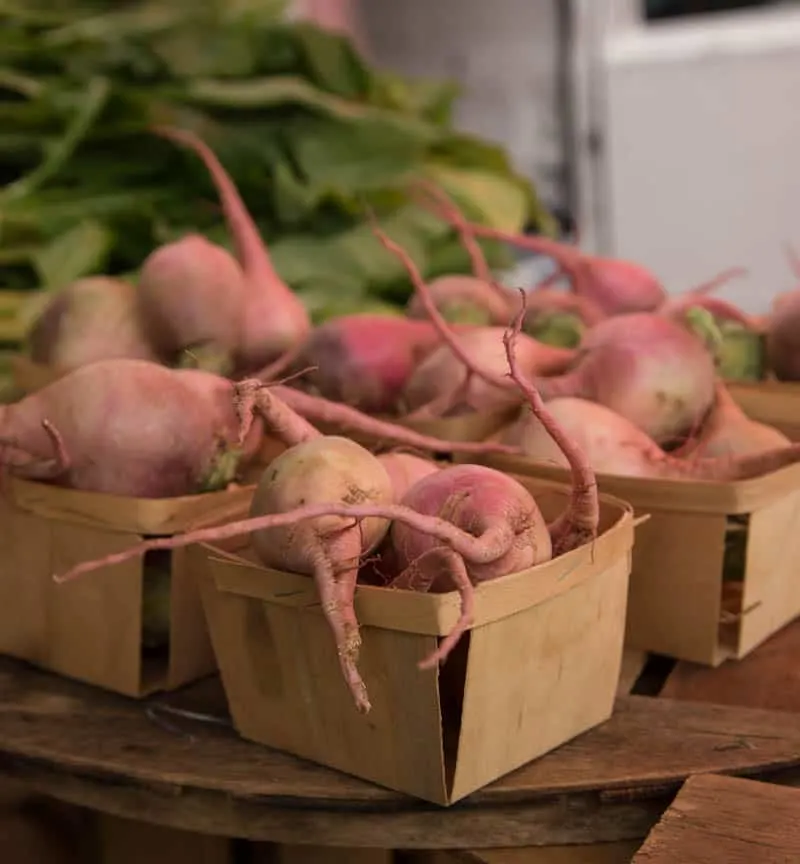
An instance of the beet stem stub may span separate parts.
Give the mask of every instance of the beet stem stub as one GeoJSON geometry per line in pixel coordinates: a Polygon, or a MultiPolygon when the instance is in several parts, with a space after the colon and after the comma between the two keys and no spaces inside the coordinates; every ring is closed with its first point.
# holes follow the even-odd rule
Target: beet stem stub
{"type": "Polygon", "coordinates": [[[570,463],[573,487],[569,506],[550,528],[553,542],[554,555],[561,555],[596,538],[599,524],[599,503],[597,482],[592,466],[578,445],[566,434],[546,407],[540,395],[531,382],[525,379],[519,369],[514,348],[516,339],[521,330],[526,310],[526,293],[520,289],[521,306],[512,324],[503,337],[512,380],[516,383],[528,401],[534,414],[570,463]]]}

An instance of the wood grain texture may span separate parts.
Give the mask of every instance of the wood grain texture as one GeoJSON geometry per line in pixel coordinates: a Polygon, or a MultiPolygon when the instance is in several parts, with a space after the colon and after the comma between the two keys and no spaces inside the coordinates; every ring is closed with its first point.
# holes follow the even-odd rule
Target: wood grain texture
{"type": "MultiPolygon", "coordinates": [[[[634,697],[620,699],[612,720],[446,810],[239,739],[228,726],[162,714],[148,715],[147,705],[51,676],[6,659],[0,663],[0,691],[5,695],[0,718],[0,773],[54,797],[114,815],[215,835],[298,844],[312,839],[319,845],[407,849],[469,849],[607,842],[645,837],[689,774],[718,771],[800,780],[800,728],[791,714],[634,697]]],[[[189,710],[211,712],[224,721],[224,701],[216,678],[161,700],[189,710]]]]}
{"type": "Polygon", "coordinates": [[[469,852],[459,859],[453,859],[449,864],[629,864],[640,845],[640,841],[621,841],[616,843],[608,843],[585,845],[554,846],[537,848],[533,847],[522,849],[501,849],[469,852]]]}
{"type": "Polygon", "coordinates": [[[737,778],[707,775],[690,778],[634,858],[634,864],[714,864],[791,864],[800,860],[800,790],[737,778]]]}
{"type": "Polygon", "coordinates": [[[796,661],[800,653],[800,621],[796,621],[781,630],[758,648],[755,652],[737,662],[727,662],[716,668],[710,668],[680,661],[674,668],[661,692],[661,696],[675,699],[800,713],[800,664],[796,661]]]}

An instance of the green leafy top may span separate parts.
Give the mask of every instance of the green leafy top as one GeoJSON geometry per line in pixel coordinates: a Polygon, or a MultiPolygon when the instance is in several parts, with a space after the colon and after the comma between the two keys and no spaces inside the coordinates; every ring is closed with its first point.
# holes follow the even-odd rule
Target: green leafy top
{"type": "MultiPolygon", "coordinates": [[[[515,171],[501,147],[452,129],[451,114],[458,90],[451,82],[417,81],[368,67],[347,39],[307,24],[285,22],[283,1],[219,0],[201,3],[2,0],[0,16],[0,289],[54,288],[91,273],[133,274],[155,245],[188,230],[200,230],[219,242],[228,243],[211,182],[197,159],[146,131],[155,122],[195,128],[214,148],[239,187],[285,280],[304,297],[315,319],[361,307],[403,302],[410,290],[404,273],[372,236],[362,217],[364,202],[377,210],[387,231],[407,247],[427,277],[470,266],[451,229],[410,202],[404,190],[410,177],[426,176],[441,184],[473,219],[515,231],[530,223],[551,234],[554,226],[529,183],[515,171]]],[[[488,257],[494,264],[507,264],[505,249],[486,242],[488,257]]]]}

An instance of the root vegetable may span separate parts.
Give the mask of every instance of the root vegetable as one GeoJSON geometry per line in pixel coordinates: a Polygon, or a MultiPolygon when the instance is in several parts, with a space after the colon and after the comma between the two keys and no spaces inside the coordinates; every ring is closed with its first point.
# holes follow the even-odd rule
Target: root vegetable
{"type": "Polygon", "coordinates": [[[626,418],[658,442],[667,442],[697,426],[713,401],[715,368],[711,354],[687,328],[666,317],[645,313],[609,317],[588,331],[580,347],[580,358],[571,370],[562,376],[537,380],[537,386],[545,401],[562,397],[578,397],[598,402],[626,418]]]}
{"type": "Polygon", "coordinates": [[[245,286],[240,322],[238,361],[244,370],[257,369],[276,358],[303,340],[311,329],[308,314],[302,303],[284,283],[275,269],[255,224],[243,202],[235,185],[210,147],[191,131],[159,127],[154,130],[158,134],[193,151],[205,165],[216,187],[244,276],[245,286]]]}
{"type": "Polygon", "coordinates": [[[70,488],[135,497],[156,498],[180,496],[224,487],[233,479],[240,464],[255,456],[260,444],[260,422],[244,429],[233,407],[231,381],[199,370],[173,370],[149,361],[120,359],[97,362],[78,368],[14,404],[0,405],[0,463],[12,474],[21,478],[51,481],[70,488]]]}
{"type": "MultiPolygon", "coordinates": [[[[443,416],[461,413],[465,410],[490,411],[512,408],[521,401],[520,391],[504,375],[508,369],[506,352],[503,346],[504,328],[476,328],[455,335],[439,312],[419,271],[409,255],[377,227],[373,219],[373,231],[381,244],[401,261],[410,276],[416,293],[445,344],[430,354],[416,369],[409,380],[403,395],[403,405],[414,416],[443,416]]],[[[574,359],[574,351],[547,346],[523,335],[517,345],[517,360],[527,376],[547,375],[564,370],[574,359]]]]}
{"type": "Polygon", "coordinates": [[[607,317],[598,306],[587,298],[552,288],[538,287],[527,292],[526,307],[526,317],[523,327],[524,332],[547,345],[571,349],[578,346],[585,330],[607,317]]]}
{"type": "MultiPolygon", "coordinates": [[[[503,341],[504,327],[479,328],[459,335],[460,357],[447,345],[439,347],[417,366],[403,392],[402,403],[411,416],[418,418],[452,416],[472,411],[491,412],[511,409],[522,401],[519,392],[505,382],[498,385],[480,372],[501,379],[507,367],[503,341]],[[471,360],[470,367],[465,366],[463,360],[465,356],[471,360]],[[469,371],[473,367],[481,371],[477,374],[469,371]]],[[[575,359],[575,351],[545,345],[528,336],[522,335],[519,346],[519,361],[528,377],[546,376],[563,372],[575,359]]]]}
{"type": "MultiPolygon", "coordinates": [[[[417,194],[429,197],[446,216],[446,220],[457,230],[462,244],[469,255],[473,271],[472,275],[449,275],[433,280],[428,287],[430,298],[445,319],[454,322],[481,325],[506,325],[512,314],[512,295],[495,281],[484,255],[463,214],[455,203],[441,188],[427,181],[416,181],[415,188],[417,194]]],[[[427,318],[429,314],[419,295],[415,294],[408,304],[407,313],[410,318],[427,318]]]]}
{"type": "Polygon", "coordinates": [[[210,242],[203,236],[194,234],[157,248],[143,263],[139,276],[138,293],[141,312],[148,333],[162,355],[175,365],[183,355],[189,357],[192,365],[221,374],[228,374],[232,371],[237,348],[245,295],[245,284],[241,267],[226,249],[210,242]]]}
{"type": "MultiPolygon", "coordinates": [[[[632,312],[655,311],[668,297],[658,278],[641,265],[629,261],[588,255],[576,247],[541,236],[516,235],[502,230],[476,224],[469,224],[469,229],[474,236],[502,241],[552,258],[569,278],[573,292],[596,304],[605,314],[614,315],[632,312]]],[[[430,206],[435,211],[447,218],[440,207],[430,206]]]]}
{"type": "Polygon", "coordinates": [[[27,337],[28,352],[33,362],[65,371],[69,371],[99,360],[123,358],[157,361],[157,354],[149,340],[138,309],[136,289],[126,281],[103,276],[97,276],[77,280],[56,293],[34,323],[27,337]]]}
{"type": "Polygon", "coordinates": [[[303,372],[296,385],[330,399],[370,413],[393,413],[404,386],[418,363],[435,348],[440,340],[435,328],[427,321],[413,321],[405,318],[378,314],[355,314],[332,319],[315,328],[302,345],[256,375],[264,381],[286,372],[303,372]]]}
{"type": "MultiPolygon", "coordinates": [[[[314,576],[323,610],[333,633],[344,677],[360,710],[370,709],[367,691],[356,666],[361,642],[353,604],[360,559],[377,546],[389,528],[388,519],[372,517],[354,521],[345,517],[330,515],[301,522],[290,530],[285,527],[265,528],[252,532],[253,545],[260,560],[267,566],[314,576]]],[[[255,493],[250,510],[250,517],[289,512],[304,505],[321,504],[391,504],[395,500],[391,478],[379,460],[362,447],[348,439],[331,436],[320,436],[290,448],[272,462],[262,476],[255,493]]]]}
{"type": "Polygon", "coordinates": [[[384,467],[391,479],[395,502],[399,502],[409,488],[424,477],[441,470],[441,466],[428,459],[408,453],[394,451],[378,455],[378,459],[384,467]]]}
{"type": "Polygon", "coordinates": [[[492,442],[471,442],[451,441],[422,434],[400,425],[366,415],[348,406],[317,397],[283,385],[271,386],[272,392],[299,415],[319,425],[356,435],[366,436],[385,443],[438,453],[470,453],[474,454],[495,452],[516,453],[516,449],[492,442]]]}
{"type": "MultiPolygon", "coordinates": [[[[598,474],[683,480],[727,482],[758,477],[800,460],[800,445],[793,445],[738,457],[704,458],[678,458],[664,453],[652,439],[623,417],[601,405],[580,398],[558,398],[546,405],[563,430],[575,440],[598,474]]],[[[531,459],[566,466],[566,460],[536,419],[527,414],[506,429],[502,437],[505,442],[521,447],[531,459]]]]}
{"type": "Polygon", "coordinates": [[[703,423],[698,436],[686,444],[681,451],[681,455],[695,457],[734,457],[761,453],[789,445],[791,440],[778,430],[770,426],[750,419],[738,405],[722,382],[717,382],[714,405],[703,423]]]}
{"type": "MultiPolygon", "coordinates": [[[[508,298],[503,296],[484,281],[473,276],[465,275],[446,275],[433,280],[428,286],[433,300],[445,319],[451,322],[475,325],[497,325],[505,323],[509,316],[509,307],[508,298]]],[[[420,319],[428,317],[418,297],[414,295],[409,302],[405,313],[411,319],[420,319]]]]}

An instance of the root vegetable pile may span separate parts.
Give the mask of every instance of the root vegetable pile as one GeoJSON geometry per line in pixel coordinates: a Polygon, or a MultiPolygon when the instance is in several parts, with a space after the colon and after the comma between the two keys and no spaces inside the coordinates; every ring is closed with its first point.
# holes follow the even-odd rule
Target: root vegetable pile
{"type": "MultiPolygon", "coordinates": [[[[551,433],[570,464],[576,481],[568,508],[555,522],[548,526],[530,492],[519,481],[488,467],[465,464],[441,468],[409,454],[391,453],[377,457],[350,439],[321,434],[280,398],[287,388],[271,387],[253,379],[230,385],[232,410],[245,434],[259,423],[288,447],[264,469],[254,494],[248,519],[167,539],[149,540],[116,555],[78,565],[59,579],[63,581],[155,549],[170,549],[198,542],[212,542],[249,532],[254,552],[265,565],[314,577],[323,612],[330,626],[344,678],[359,711],[371,709],[367,688],[357,667],[362,642],[354,609],[354,596],[363,559],[384,545],[383,560],[394,569],[383,575],[390,590],[458,591],[462,599],[461,615],[455,627],[421,665],[425,669],[445,660],[473,619],[475,585],[535,566],[592,540],[597,535],[599,512],[596,483],[590,466],[572,440],[562,433],[531,384],[522,377],[515,350],[524,314],[524,307],[503,342],[513,385],[519,387],[532,412],[551,433]]],[[[193,373],[165,372],[174,376],[193,373]]]]}

